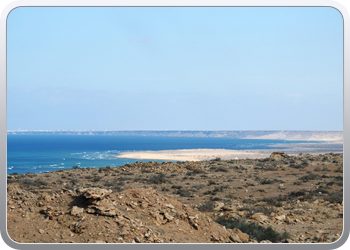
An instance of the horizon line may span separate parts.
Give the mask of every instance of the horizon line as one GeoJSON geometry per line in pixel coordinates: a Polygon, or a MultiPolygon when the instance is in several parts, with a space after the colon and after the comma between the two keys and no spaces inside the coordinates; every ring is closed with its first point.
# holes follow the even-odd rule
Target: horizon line
{"type": "Polygon", "coordinates": [[[269,131],[290,132],[294,132],[298,131],[298,132],[302,131],[325,132],[331,132],[329,131],[338,132],[343,132],[343,130],[282,130],[274,129],[268,130],[270,129],[264,130],[265,129],[257,130],[209,130],[211,129],[206,130],[180,129],[179,130],[173,129],[170,130],[166,129],[146,129],[118,130],[69,130],[71,129],[63,130],[23,130],[19,129],[21,130],[7,130],[7,132],[122,132],[129,131],[127,132],[134,131],[132,132],[151,131],[163,132],[180,131],[184,132],[193,131],[213,131],[217,132],[234,131],[269,131]]]}

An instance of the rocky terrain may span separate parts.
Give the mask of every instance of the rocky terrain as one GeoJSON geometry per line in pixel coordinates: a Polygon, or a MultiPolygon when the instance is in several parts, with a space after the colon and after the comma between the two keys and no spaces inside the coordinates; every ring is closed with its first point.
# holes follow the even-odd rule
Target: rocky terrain
{"type": "Polygon", "coordinates": [[[332,153],[319,155],[301,154],[292,156],[281,152],[274,152],[269,158],[257,159],[223,160],[219,158],[208,161],[184,162],[139,162],[118,167],[106,167],[95,169],[73,167],[69,169],[39,174],[12,174],[7,176],[7,227],[10,238],[17,242],[46,243],[184,243],[237,243],[260,242],[309,243],[334,242],[341,236],[343,228],[343,155],[332,153]]]}

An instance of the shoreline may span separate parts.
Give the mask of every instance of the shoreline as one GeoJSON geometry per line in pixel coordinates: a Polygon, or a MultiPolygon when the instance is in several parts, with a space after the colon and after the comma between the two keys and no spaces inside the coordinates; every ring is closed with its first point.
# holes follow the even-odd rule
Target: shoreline
{"type": "Polygon", "coordinates": [[[278,151],[282,151],[290,155],[296,155],[300,153],[305,154],[313,154],[336,153],[343,153],[343,149],[339,147],[342,144],[331,144],[323,143],[318,145],[318,147],[310,147],[310,145],[300,145],[296,144],[291,146],[289,143],[289,148],[283,148],[287,145],[282,144],[273,146],[282,148],[280,149],[272,149],[240,150],[218,149],[189,149],[171,150],[149,151],[123,152],[114,157],[118,158],[150,160],[159,160],[182,161],[200,161],[211,160],[217,158],[221,158],[222,160],[243,159],[257,159],[270,157],[271,153],[278,151]]]}
{"type": "Polygon", "coordinates": [[[216,158],[220,158],[224,160],[235,159],[254,158],[265,158],[269,157],[272,152],[277,150],[239,150],[217,149],[182,149],[180,150],[172,150],[150,151],[124,152],[116,156],[116,158],[138,159],[149,160],[161,160],[184,161],[198,161],[211,160],[216,158]]]}

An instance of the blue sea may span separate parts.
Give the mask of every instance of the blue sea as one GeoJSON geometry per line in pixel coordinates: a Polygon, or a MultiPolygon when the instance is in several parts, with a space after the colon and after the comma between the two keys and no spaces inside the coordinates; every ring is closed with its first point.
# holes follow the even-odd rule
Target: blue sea
{"type": "Polygon", "coordinates": [[[64,169],[70,169],[74,166],[96,168],[107,166],[120,166],[138,161],[148,162],[149,160],[114,158],[119,152],[154,150],[195,149],[207,148],[212,149],[233,149],[238,150],[261,149],[267,149],[269,145],[273,145],[281,143],[299,143],[304,141],[267,140],[249,139],[217,138],[203,137],[169,137],[147,136],[126,136],[104,135],[59,135],[55,134],[49,135],[17,134],[7,134],[7,174],[16,173],[20,174],[25,173],[39,173],[64,169]]]}

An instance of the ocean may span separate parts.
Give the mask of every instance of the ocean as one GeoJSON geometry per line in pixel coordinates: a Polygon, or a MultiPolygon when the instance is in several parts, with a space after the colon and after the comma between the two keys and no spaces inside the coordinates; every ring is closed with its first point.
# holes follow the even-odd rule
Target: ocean
{"type": "MultiPolygon", "coordinates": [[[[150,136],[127,136],[105,135],[62,135],[54,134],[50,135],[16,134],[7,134],[7,174],[18,173],[18,174],[29,173],[39,173],[53,171],[61,169],[70,169],[74,166],[96,168],[107,166],[120,166],[138,161],[150,162],[150,160],[114,158],[118,153],[131,151],[160,150],[191,149],[232,149],[239,150],[262,149],[272,148],[268,145],[272,145],[283,143],[301,143],[306,141],[265,140],[252,139],[217,138],[209,137],[172,137],[150,136]]],[[[162,162],[162,160],[153,160],[155,161],[162,162]]],[[[275,148],[281,151],[282,148],[275,148]]]]}

